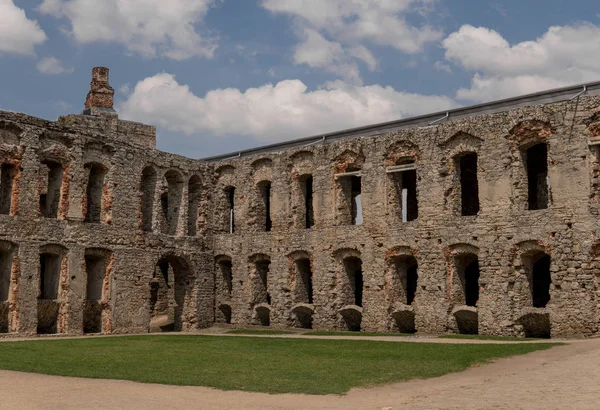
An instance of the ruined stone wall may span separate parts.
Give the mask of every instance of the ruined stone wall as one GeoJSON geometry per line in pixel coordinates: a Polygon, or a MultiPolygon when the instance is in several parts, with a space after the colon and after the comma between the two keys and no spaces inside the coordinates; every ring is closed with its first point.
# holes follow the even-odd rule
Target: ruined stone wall
{"type": "Polygon", "coordinates": [[[598,279],[600,275],[598,236],[599,153],[589,140],[600,135],[600,97],[588,96],[575,101],[520,108],[500,113],[447,121],[431,127],[398,131],[375,137],[349,139],[216,162],[212,221],[215,257],[232,261],[232,295],[218,294],[216,310],[228,310],[235,325],[264,324],[264,311],[269,310],[269,326],[346,330],[382,331],[457,332],[521,336],[525,335],[580,336],[598,332],[598,279]],[[526,151],[537,143],[548,144],[549,208],[529,211],[526,151]],[[414,162],[417,175],[418,219],[402,223],[402,204],[395,175],[386,173],[387,167],[414,162]],[[477,153],[477,184],[479,211],[473,216],[462,216],[459,160],[467,153],[477,153]],[[531,290],[533,265],[545,254],[550,257],[550,299],[545,307],[534,307],[531,290]],[[351,225],[347,176],[336,178],[336,173],[361,172],[363,225],[351,225]],[[309,259],[313,277],[314,300],[310,305],[294,296],[299,274],[295,262],[299,258],[309,259]],[[254,282],[256,258],[270,261],[267,281],[271,304],[257,303],[254,282]],[[463,280],[467,263],[478,259],[479,279],[475,306],[466,306],[463,280]],[[314,226],[306,229],[301,182],[309,174],[313,179],[314,226]],[[354,306],[353,279],[349,279],[347,262],[358,259],[362,262],[363,287],[362,306],[354,306]],[[264,232],[264,204],[257,187],[266,180],[271,182],[271,232],[264,232]],[[235,187],[235,233],[227,233],[229,211],[225,188],[235,187]],[[418,279],[412,303],[408,305],[406,272],[417,262],[418,279]],[[313,322],[302,318],[309,314],[313,322]]]}
{"type": "Polygon", "coordinates": [[[113,112],[61,117],[56,123],[0,111],[0,334],[80,334],[84,332],[129,333],[153,330],[190,330],[220,323],[340,330],[437,333],[454,332],[525,336],[580,336],[598,332],[600,177],[600,154],[593,138],[600,137],[600,96],[587,96],[573,101],[514,109],[499,113],[446,121],[430,127],[396,131],[374,137],[352,138],[213,162],[193,160],[155,150],[155,128],[119,120],[113,112]],[[546,143],[547,161],[531,172],[532,147],[546,143]],[[410,175],[386,172],[397,168],[416,173],[416,191],[410,175]],[[462,168],[473,162],[476,153],[476,174],[462,168]],[[549,301],[543,291],[532,292],[532,288],[547,286],[549,301]],[[531,210],[532,186],[537,203],[531,210]],[[359,187],[362,217],[357,209],[359,187]]]}
{"type": "Polygon", "coordinates": [[[172,320],[177,316],[178,328],[186,330],[213,324],[213,257],[205,238],[205,229],[197,215],[193,222],[200,226],[189,235],[188,214],[188,181],[193,180],[193,189],[205,190],[204,182],[211,179],[205,168],[196,161],[154,150],[155,132],[153,127],[121,121],[115,115],[62,117],[56,122],[43,121],[21,114],[0,112],[0,163],[13,165],[12,187],[0,190],[10,203],[5,214],[0,215],[0,286],[8,290],[0,292],[0,333],[25,334],[47,333],[76,334],[87,332],[119,333],[146,332],[150,326],[151,283],[158,261],[165,260],[171,269],[169,288],[180,298],[167,300],[172,320]],[[149,232],[143,230],[141,204],[143,200],[142,173],[146,167],[155,173],[155,184],[150,187],[151,195],[149,232]],[[161,194],[171,200],[169,212],[172,229],[164,227],[165,214],[160,206],[161,194]],[[166,175],[175,175],[178,183],[169,191],[166,175]],[[88,276],[97,282],[94,289],[87,282],[88,276]],[[47,292],[43,291],[42,281],[46,283],[47,292]]]}

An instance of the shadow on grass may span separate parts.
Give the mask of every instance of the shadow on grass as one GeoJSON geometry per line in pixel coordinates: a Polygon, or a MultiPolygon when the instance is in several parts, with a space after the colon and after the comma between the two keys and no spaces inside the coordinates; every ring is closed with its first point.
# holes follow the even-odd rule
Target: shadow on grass
{"type": "Polygon", "coordinates": [[[340,331],[336,332],[326,331],[312,331],[303,333],[303,335],[308,336],[345,336],[368,337],[382,337],[386,336],[388,337],[392,336],[413,337],[415,334],[401,333],[388,333],[366,332],[362,332],[340,331]]]}
{"type": "Polygon", "coordinates": [[[294,334],[294,332],[282,330],[255,329],[237,329],[226,332],[228,334],[253,335],[281,335],[294,334]]]}
{"type": "Polygon", "coordinates": [[[548,339],[530,338],[522,338],[506,336],[477,335],[455,334],[449,334],[438,336],[438,338],[449,339],[463,339],[478,340],[501,341],[522,342],[531,341],[535,341],[544,340],[548,343],[555,343],[548,339]]]}

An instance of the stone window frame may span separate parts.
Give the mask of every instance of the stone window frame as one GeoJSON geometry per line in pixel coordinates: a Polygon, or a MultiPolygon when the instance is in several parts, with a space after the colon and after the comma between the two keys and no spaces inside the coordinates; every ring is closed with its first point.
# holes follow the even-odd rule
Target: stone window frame
{"type": "Polygon", "coordinates": [[[112,329],[111,301],[112,297],[112,285],[114,273],[113,271],[114,261],[114,253],[110,249],[93,247],[91,248],[86,248],[84,253],[85,277],[85,285],[86,293],[84,311],[84,330],[86,318],[85,314],[95,309],[99,310],[101,324],[100,333],[111,333],[112,329]],[[103,259],[104,267],[104,276],[102,282],[101,298],[97,300],[88,299],[89,279],[89,273],[87,270],[87,262],[88,258],[103,259]]]}
{"type": "Polygon", "coordinates": [[[110,187],[111,169],[105,162],[99,162],[96,160],[85,162],[84,167],[86,177],[84,185],[82,201],[82,215],[85,223],[92,223],[111,224],[111,219],[112,195],[110,187]],[[100,199],[99,220],[89,220],[89,205],[90,197],[89,186],[91,178],[91,173],[94,169],[98,170],[102,175],[102,191],[100,194],[100,199]]]}
{"type": "Polygon", "coordinates": [[[444,179],[444,209],[449,211],[454,215],[463,218],[473,218],[478,216],[483,211],[479,191],[481,178],[480,153],[482,151],[483,139],[465,131],[458,131],[439,145],[442,151],[442,162],[440,166],[440,174],[444,179]],[[477,215],[464,216],[462,212],[462,197],[459,161],[464,155],[473,153],[477,155],[478,162],[477,167],[478,195],[479,210],[477,215]]]}
{"type": "Polygon", "coordinates": [[[214,225],[215,231],[224,234],[234,234],[238,232],[241,225],[238,220],[240,212],[239,203],[236,199],[240,195],[236,185],[236,180],[235,176],[236,168],[228,163],[219,167],[215,172],[217,176],[216,189],[216,197],[215,201],[219,205],[214,207],[213,214],[214,225]],[[233,210],[230,210],[230,197],[229,190],[233,188],[233,210]]]}
{"type": "Polygon", "coordinates": [[[198,236],[203,231],[204,221],[204,207],[207,199],[204,191],[205,187],[202,178],[199,174],[194,173],[188,178],[187,185],[188,200],[187,207],[187,225],[186,230],[187,236],[194,237],[198,236]]]}
{"type": "MultiPolygon", "coordinates": [[[[547,308],[534,308],[533,293],[533,277],[532,266],[535,261],[531,258],[540,254],[547,255],[550,259],[549,273],[551,278],[554,261],[552,257],[551,246],[545,242],[540,240],[526,240],[516,244],[513,251],[516,256],[512,259],[517,263],[513,263],[514,275],[515,282],[521,282],[521,292],[518,294],[521,308],[543,309],[547,308]]],[[[553,299],[552,296],[553,284],[550,278],[549,291],[550,300],[546,303],[551,304],[553,299]]],[[[509,290],[514,291],[514,281],[513,285],[509,284],[509,290]]],[[[540,258],[536,258],[538,261],[540,258]]]]}
{"type": "MultiPolygon", "coordinates": [[[[447,267],[447,282],[450,287],[447,292],[449,298],[449,302],[452,308],[466,306],[466,279],[464,276],[464,269],[467,266],[462,266],[461,258],[465,257],[474,256],[480,262],[479,256],[481,251],[479,247],[472,244],[461,242],[447,246],[444,251],[447,267]]],[[[480,275],[479,279],[481,279],[481,264],[480,265],[480,275]]],[[[479,282],[479,288],[481,292],[481,285],[479,282]]],[[[481,299],[481,293],[478,298],[481,299]]]]}
{"type": "Polygon", "coordinates": [[[419,205],[419,169],[422,164],[420,162],[420,151],[418,146],[408,139],[402,139],[391,144],[386,151],[384,162],[386,169],[387,176],[386,181],[386,201],[388,213],[388,217],[400,223],[408,223],[414,222],[418,221],[419,205]],[[398,193],[398,189],[393,189],[400,185],[402,188],[402,182],[397,180],[402,177],[403,172],[390,172],[389,170],[400,165],[406,165],[409,164],[414,164],[414,171],[416,174],[415,200],[416,204],[416,218],[412,219],[407,217],[407,221],[405,222],[403,216],[404,214],[402,192],[398,193]]]}
{"type": "Polygon", "coordinates": [[[273,294],[274,284],[272,279],[273,275],[271,272],[273,262],[270,255],[262,253],[255,253],[248,258],[248,281],[249,303],[252,309],[253,308],[258,305],[267,305],[272,306],[274,301],[273,294]],[[257,265],[261,263],[267,263],[269,265],[264,278],[261,277],[257,265]]]}
{"type": "Polygon", "coordinates": [[[274,174],[273,170],[274,166],[273,159],[266,157],[255,159],[251,164],[251,179],[254,183],[251,189],[247,215],[247,223],[250,229],[256,232],[270,232],[274,230],[276,222],[274,217],[276,213],[273,207],[273,192],[275,187],[274,174]],[[268,185],[269,198],[264,197],[265,194],[264,189],[268,185]],[[270,208],[267,210],[267,204],[270,208]]]}
{"type": "Polygon", "coordinates": [[[315,281],[313,257],[310,252],[303,250],[298,250],[287,254],[288,264],[288,286],[290,290],[290,295],[293,306],[294,305],[302,303],[303,304],[314,305],[315,289],[315,281]],[[309,262],[310,275],[308,283],[304,283],[305,286],[310,285],[306,289],[307,296],[305,300],[298,300],[301,299],[298,295],[299,283],[299,277],[300,273],[298,270],[298,261],[308,260],[309,262]]]}
{"type": "Polygon", "coordinates": [[[386,268],[384,276],[384,292],[387,300],[391,308],[412,306],[416,304],[419,291],[419,277],[418,273],[419,259],[417,250],[407,246],[397,246],[387,251],[385,256],[386,268]],[[406,278],[403,279],[397,269],[397,262],[403,262],[412,258],[416,263],[417,273],[417,285],[413,297],[412,303],[408,304],[408,291],[406,278]]]}
{"type": "Polygon", "coordinates": [[[315,209],[315,178],[314,159],[315,155],[312,151],[303,150],[292,153],[289,157],[289,172],[291,179],[290,199],[292,218],[292,223],[295,229],[303,230],[306,229],[311,229],[316,225],[317,221],[315,209]],[[312,199],[311,203],[312,211],[307,210],[306,184],[307,178],[312,178],[312,191],[311,195],[312,199]],[[306,220],[308,215],[309,221],[306,220]]]}
{"type": "Polygon", "coordinates": [[[541,118],[534,118],[520,121],[511,128],[505,137],[508,141],[513,162],[511,179],[513,203],[518,210],[527,212],[538,211],[542,211],[553,208],[553,198],[551,185],[548,186],[548,204],[547,208],[536,210],[529,210],[529,203],[527,161],[526,154],[528,149],[540,143],[546,144],[547,152],[547,169],[548,180],[551,180],[552,149],[552,145],[549,140],[555,132],[551,124],[549,119],[541,118]]]}
{"type": "MultiPolygon", "coordinates": [[[[175,304],[174,317],[174,331],[184,331],[189,330],[193,327],[189,320],[195,315],[189,313],[195,311],[193,289],[194,291],[196,280],[196,273],[194,269],[193,260],[187,253],[179,250],[173,250],[164,252],[154,259],[153,267],[157,266],[162,262],[168,262],[169,268],[173,273],[172,278],[173,296],[175,304]],[[179,296],[181,304],[179,304],[177,300],[179,296]]],[[[150,322],[150,302],[147,306],[148,312],[148,318],[150,322]]]]}
{"type": "Polygon", "coordinates": [[[61,168],[61,182],[58,188],[59,198],[58,198],[56,216],[47,216],[41,208],[41,197],[44,190],[48,191],[49,185],[43,186],[40,179],[38,179],[38,216],[46,218],[60,220],[67,220],[68,218],[70,183],[71,185],[71,173],[72,159],[67,146],[57,142],[46,149],[38,151],[38,162],[41,170],[47,163],[56,164],[56,169],[61,168]]]}
{"type": "MultiPolygon", "coordinates": [[[[186,205],[184,201],[184,190],[186,178],[185,174],[180,169],[174,168],[168,168],[163,171],[159,179],[158,191],[158,208],[160,232],[164,235],[171,236],[179,236],[183,234],[183,225],[186,205]]],[[[187,220],[185,224],[187,227],[187,220]]]]}
{"type": "Polygon", "coordinates": [[[154,213],[156,198],[158,179],[157,167],[153,164],[146,164],[139,175],[141,175],[139,189],[139,193],[140,197],[139,201],[140,205],[140,223],[139,228],[144,232],[150,233],[154,231],[155,216],[154,213]],[[147,174],[146,171],[150,171],[147,174]]]}
{"type": "Polygon", "coordinates": [[[334,159],[332,166],[333,180],[334,190],[335,222],[337,226],[356,226],[355,218],[352,211],[353,207],[352,186],[352,177],[342,175],[351,172],[356,172],[360,173],[360,178],[361,189],[360,193],[361,201],[361,219],[364,224],[365,209],[364,192],[364,182],[362,172],[365,162],[365,157],[362,153],[361,149],[356,150],[346,149],[334,159]]]}
{"type": "Polygon", "coordinates": [[[57,286],[58,288],[57,295],[57,299],[41,299],[41,290],[42,282],[41,273],[41,265],[39,265],[38,273],[37,277],[38,281],[38,292],[37,296],[38,312],[38,334],[40,331],[39,325],[40,317],[40,308],[55,310],[56,319],[54,319],[55,327],[54,333],[67,333],[67,319],[66,311],[67,307],[67,294],[70,287],[69,266],[69,260],[70,252],[69,248],[63,245],[55,243],[40,245],[39,250],[40,260],[42,255],[48,254],[60,257],[60,269],[57,286]]]}

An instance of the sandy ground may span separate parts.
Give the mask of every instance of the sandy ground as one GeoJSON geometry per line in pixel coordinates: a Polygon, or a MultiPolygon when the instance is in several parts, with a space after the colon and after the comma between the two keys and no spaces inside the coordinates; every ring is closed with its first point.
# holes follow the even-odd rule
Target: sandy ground
{"type": "Polygon", "coordinates": [[[122,381],[82,379],[0,371],[0,409],[83,409],[96,408],[129,409],[349,409],[594,409],[600,408],[600,388],[595,385],[600,378],[600,339],[571,342],[567,345],[512,358],[501,359],[491,364],[474,367],[464,372],[427,380],[418,380],[368,389],[354,389],[344,396],[272,395],[232,391],[226,392],[200,387],[182,387],[144,384],[122,381]]]}

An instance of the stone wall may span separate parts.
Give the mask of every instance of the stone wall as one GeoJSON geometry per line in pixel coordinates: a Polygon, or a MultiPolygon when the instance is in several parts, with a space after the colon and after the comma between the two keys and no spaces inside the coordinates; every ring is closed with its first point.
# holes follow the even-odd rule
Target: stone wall
{"type": "MultiPolygon", "coordinates": [[[[84,332],[131,333],[153,330],[191,330],[221,323],[321,329],[435,333],[452,332],[523,336],[588,336],[598,332],[598,281],[600,277],[600,201],[600,153],[592,138],[600,136],[600,97],[594,96],[441,122],[437,126],[399,130],[374,137],[352,138],[217,161],[194,160],[155,150],[155,128],[120,120],[116,114],[93,106],[94,95],[91,91],[89,115],[70,115],[52,123],[22,114],[0,112],[0,333],[23,335],[41,333],[80,334],[84,332]]],[[[110,86],[100,78],[101,102],[110,97],[110,86]]]]}

